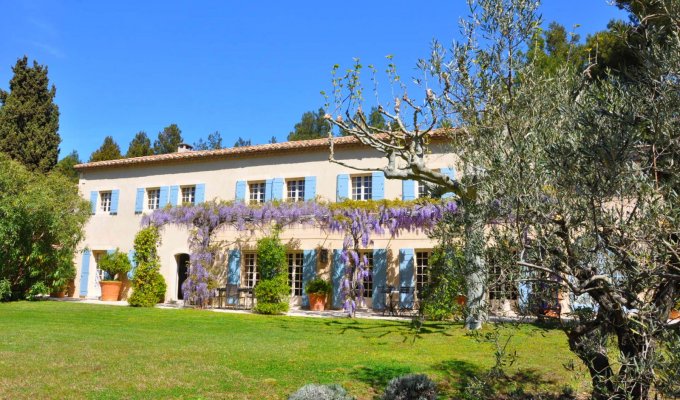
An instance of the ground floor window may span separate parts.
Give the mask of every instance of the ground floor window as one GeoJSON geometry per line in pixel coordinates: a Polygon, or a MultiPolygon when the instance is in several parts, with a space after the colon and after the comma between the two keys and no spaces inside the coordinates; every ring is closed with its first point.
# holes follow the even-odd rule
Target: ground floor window
{"type": "Polygon", "coordinates": [[[518,292],[517,283],[515,277],[513,276],[504,269],[502,265],[496,264],[491,265],[489,279],[489,300],[518,300],[518,292]]]}
{"type": "Polygon", "coordinates": [[[291,296],[302,296],[302,281],[303,259],[303,254],[298,252],[294,253],[287,253],[288,277],[289,283],[291,290],[291,296]]]}
{"type": "Polygon", "coordinates": [[[253,288],[257,283],[259,279],[259,273],[257,270],[257,261],[255,253],[244,253],[244,286],[246,287],[253,288]]]}
{"type": "Polygon", "coordinates": [[[366,257],[367,261],[366,269],[368,270],[368,275],[364,279],[363,283],[364,289],[364,296],[368,298],[372,297],[373,293],[373,252],[364,252],[360,255],[366,257]]]}
{"type": "Polygon", "coordinates": [[[430,282],[429,266],[430,252],[428,251],[416,251],[415,279],[416,285],[416,291],[421,294],[424,289],[430,282]]]}

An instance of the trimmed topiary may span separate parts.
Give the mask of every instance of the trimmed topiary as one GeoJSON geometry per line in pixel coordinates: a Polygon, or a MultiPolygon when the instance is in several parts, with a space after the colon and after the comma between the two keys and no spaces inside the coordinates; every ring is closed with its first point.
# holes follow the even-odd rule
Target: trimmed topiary
{"type": "Polygon", "coordinates": [[[165,300],[165,295],[167,287],[164,279],[160,272],[160,262],[157,253],[157,247],[160,242],[160,236],[156,227],[148,227],[139,231],[136,236],[134,242],[134,247],[135,253],[134,258],[137,265],[132,281],[132,286],[133,292],[128,300],[129,306],[142,307],[152,307],[165,300]]]}
{"type": "Polygon", "coordinates": [[[355,398],[348,394],[346,390],[342,386],[335,384],[331,385],[315,384],[307,384],[298,390],[289,397],[289,400],[355,400],[355,398]]]}
{"type": "Polygon", "coordinates": [[[435,400],[437,396],[437,385],[424,374],[410,374],[392,379],[388,384],[384,392],[383,400],[435,400]]]}

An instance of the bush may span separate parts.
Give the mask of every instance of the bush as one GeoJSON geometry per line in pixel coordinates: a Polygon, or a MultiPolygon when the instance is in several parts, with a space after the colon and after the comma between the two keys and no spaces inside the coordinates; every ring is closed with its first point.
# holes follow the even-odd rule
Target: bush
{"type": "Polygon", "coordinates": [[[163,277],[159,272],[160,264],[157,252],[157,247],[160,242],[160,236],[156,227],[148,227],[139,231],[135,237],[134,244],[134,248],[135,252],[134,259],[136,267],[132,282],[132,287],[133,291],[128,301],[129,305],[137,307],[152,307],[165,300],[165,295],[167,287],[163,277]]]}
{"type": "Polygon", "coordinates": [[[121,280],[122,276],[129,272],[131,269],[131,264],[127,255],[117,249],[113,252],[103,254],[99,259],[97,264],[98,268],[106,273],[105,280],[117,281],[121,280]]]}
{"type": "Polygon", "coordinates": [[[309,294],[313,293],[328,294],[331,292],[332,288],[331,284],[327,281],[319,277],[316,277],[308,282],[305,286],[305,293],[309,294]]]}
{"type": "Polygon", "coordinates": [[[304,386],[290,396],[288,400],[355,400],[355,398],[349,395],[344,388],[337,384],[331,385],[313,384],[309,384],[304,386]]]}
{"type": "Polygon", "coordinates": [[[286,249],[279,239],[277,231],[272,236],[263,238],[257,241],[257,262],[261,280],[270,280],[287,271],[286,249]]]}
{"type": "Polygon", "coordinates": [[[31,301],[35,300],[39,300],[44,295],[49,295],[50,290],[46,284],[40,281],[41,282],[37,282],[31,286],[27,293],[26,299],[31,301]]]}
{"type": "Polygon", "coordinates": [[[12,290],[11,283],[6,279],[1,279],[0,282],[0,302],[4,301],[8,301],[11,300],[12,294],[12,290]]]}
{"type": "Polygon", "coordinates": [[[290,293],[290,289],[288,285],[287,275],[281,274],[273,279],[263,280],[258,283],[254,289],[255,298],[257,299],[257,303],[253,310],[256,312],[266,314],[278,314],[286,312],[289,308],[288,297],[290,293]]]}
{"type": "Polygon", "coordinates": [[[465,307],[457,302],[457,297],[462,294],[466,294],[464,273],[465,259],[462,250],[455,245],[448,243],[441,243],[433,250],[430,260],[430,283],[426,285],[423,292],[419,294],[422,301],[421,310],[425,318],[433,320],[442,320],[461,317],[465,307]]]}
{"type": "Polygon", "coordinates": [[[387,386],[383,398],[385,400],[434,400],[437,396],[437,385],[424,374],[410,374],[392,379],[387,386]]]}

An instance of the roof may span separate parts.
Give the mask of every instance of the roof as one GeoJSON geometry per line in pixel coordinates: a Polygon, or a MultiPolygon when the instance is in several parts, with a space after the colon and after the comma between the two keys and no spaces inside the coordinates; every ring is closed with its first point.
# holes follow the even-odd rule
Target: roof
{"type": "MultiPolygon", "coordinates": [[[[329,138],[321,138],[308,140],[296,141],[228,148],[212,150],[189,151],[139,157],[118,159],[85,163],[75,165],[75,170],[80,170],[124,166],[130,166],[140,164],[152,164],[177,161],[188,161],[208,159],[217,159],[231,156],[246,155],[253,155],[265,153],[305,150],[317,150],[329,148],[329,138]]],[[[356,137],[350,136],[332,138],[335,146],[344,147],[359,146],[363,146],[356,137]]]]}

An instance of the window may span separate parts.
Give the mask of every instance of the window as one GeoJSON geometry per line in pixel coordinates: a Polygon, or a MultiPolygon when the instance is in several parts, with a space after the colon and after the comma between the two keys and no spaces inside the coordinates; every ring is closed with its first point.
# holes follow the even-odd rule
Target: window
{"type": "Polygon", "coordinates": [[[104,191],[106,192],[101,192],[99,193],[100,199],[100,211],[105,213],[109,213],[111,210],[111,204],[112,192],[110,191],[104,191]]]}
{"type": "Polygon", "coordinates": [[[415,197],[419,198],[430,197],[429,189],[427,185],[428,184],[426,184],[422,182],[416,182],[417,188],[417,196],[415,197]]]}
{"type": "Polygon", "coordinates": [[[155,210],[159,208],[160,204],[160,191],[159,187],[154,189],[147,189],[147,209],[150,210],[155,210]]]}
{"type": "Polygon", "coordinates": [[[364,279],[363,283],[364,289],[364,297],[372,297],[373,291],[373,284],[372,280],[373,274],[373,252],[364,252],[360,254],[363,258],[364,255],[367,259],[367,265],[365,266],[368,271],[368,275],[364,279]]]}
{"type": "Polygon", "coordinates": [[[514,279],[511,278],[511,273],[493,258],[490,260],[492,264],[489,279],[489,300],[518,300],[518,291],[514,279]]]}
{"type": "Polygon", "coordinates": [[[289,284],[291,288],[291,296],[302,296],[302,281],[303,259],[303,253],[287,253],[288,269],[288,276],[289,284]]]}
{"type": "Polygon", "coordinates": [[[358,176],[352,177],[352,200],[372,200],[372,176],[367,175],[365,176],[358,176]]]}
{"type": "Polygon", "coordinates": [[[428,285],[430,281],[429,270],[429,264],[430,252],[423,251],[421,252],[416,252],[416,266],[415,275],[416,289],[420,296],[424,287],[428,285]]]}
{"type": "Polygon", "coordinates": [[[195,195],[196,187],[194,186],[184,186],[182,187],[181,188],[181,204],[195,204],[195,195]]]}
{"type": "Polygon", "coordinates": [[[256,253],[245,253],[244,256],[245,268],[244,275],[244,283],[245,287],[253,288],[257,283],[259,279],[259,274],[257,270],[256,253]]]}
{"type": "Polygon", "coordinates": [[[287,199],[293,202],[304,201],[305,184],[305,180],[288,180],[287,183],[287,199]]]}
{"type": "Polygon", "coordinates": [[[100,281],[107,280],[108,277],[106,272],[100,269],[99,268],[100,259],[105,253],[101,251],[94,251],[93,254],[95,260],[97,281],[100,281]]]}
{"type": "Polygon", "coordinates": [[[250,183],[249,186],[250,192],[249,197],[250,203],[265,203],[265,182],[260,182],[258,183],[250,183]]]}

